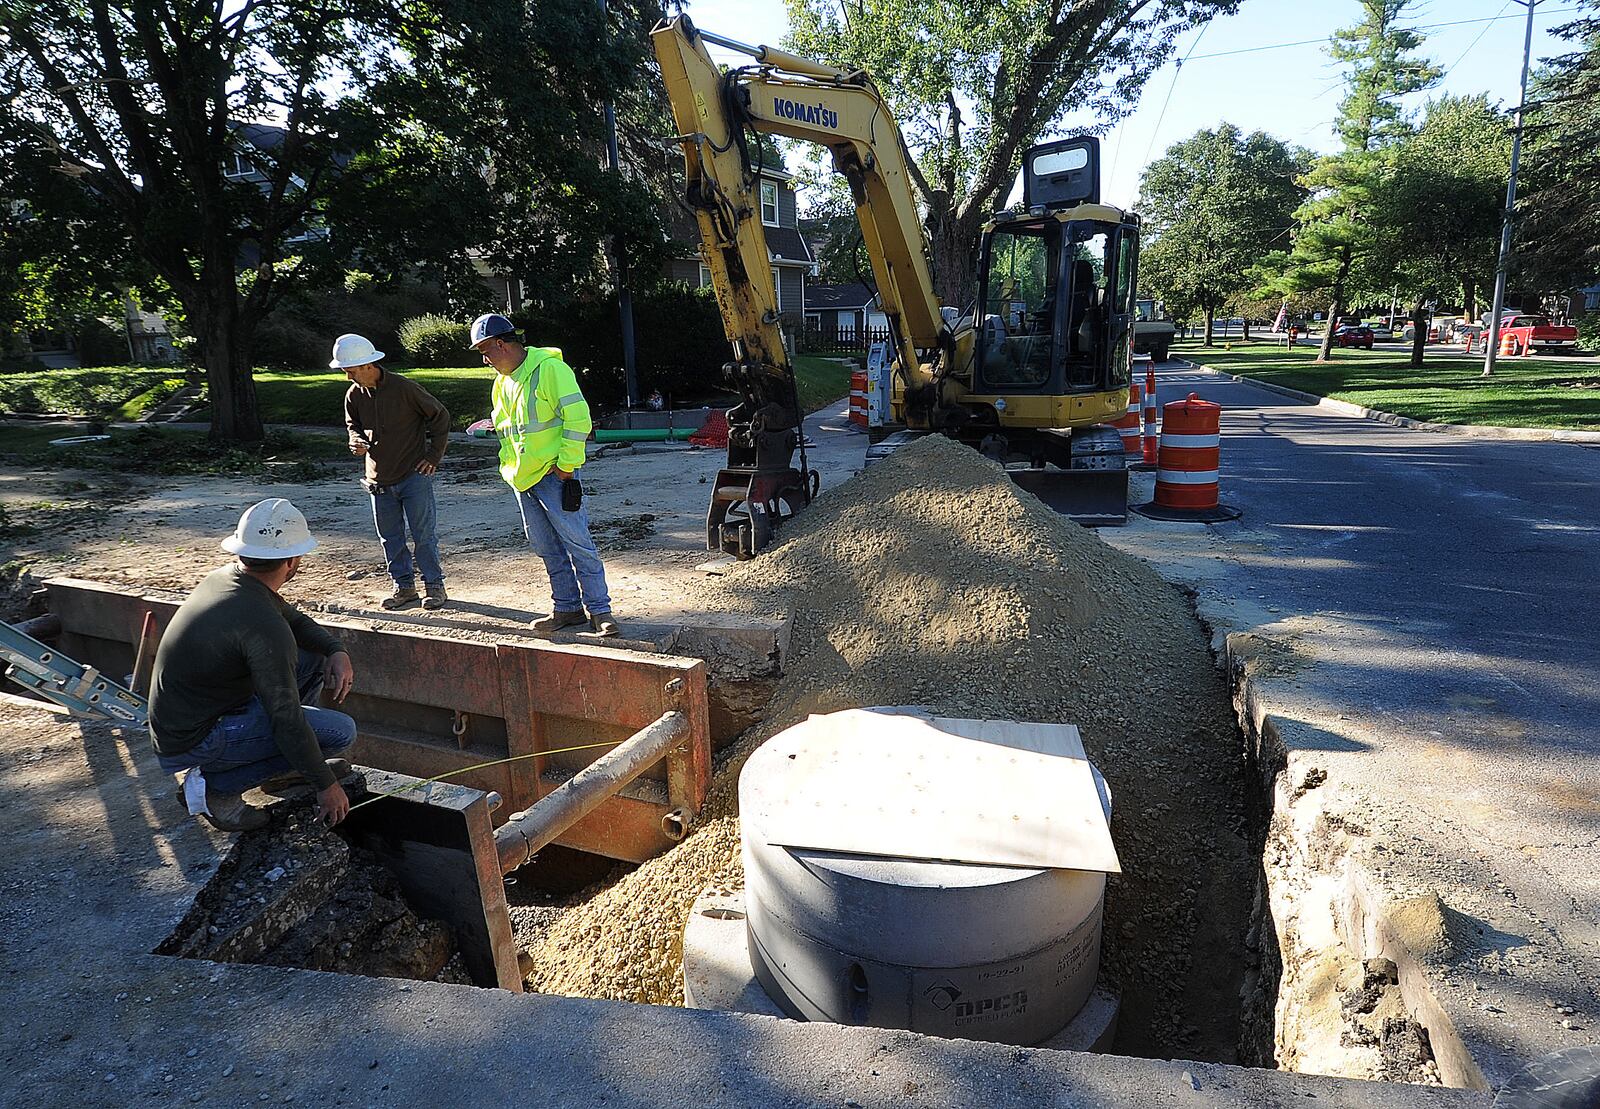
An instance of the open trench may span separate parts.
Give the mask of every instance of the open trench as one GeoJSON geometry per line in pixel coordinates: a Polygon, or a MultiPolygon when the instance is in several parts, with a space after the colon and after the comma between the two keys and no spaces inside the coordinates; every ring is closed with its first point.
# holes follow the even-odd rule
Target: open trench
{"type": "MultiPolygon", "coordinates": [[[[1182,876],[1165,911],[1148,913],[1112,879],[1107,890],[1101,979],[1120,992],[1121,1012],[1112,1051],[1118,1054],[1302,1070],[1351,1077],[1436,1084],[1441,1080],[1426,1029],[1406,1012],[1393,965],[1346,950],[1317,901],[1327,893],[1274,810],[1317,782],[1287,783],[1281,752],[1251,729],[1244,690],[1236,685],[1240,721],[1230,774],[1193,776],[1170,797],[1121,797],[1111,829],[1130,871],[1152,852],[1168,852],[1169,873],[1182,876]],[[1133,826],[1122,814],[1155,815],[1162,833],[1152,841],[1149,820],[1133,826]]],[[[449,930],[416,910],[373,856],[342,844],[330,864],[326,832],[320,838],[293,809],[262,842],[244,836],[161,953],[471,984],[449,930]],[[292,927],[258,929],[254,940],[240,944],[238,904],[255,900],[263,918],[287,903],[308,902],[292,927]],[[272,887],[291,896],[266,903],[272,887]]],[[[561,919],[633,870],[636,864],[554,844],[503,881],[519,972],[561,919]]]]}
{"type": "MultiPolygon", "coordinates": [[[[1394,968],[1345,950],[1320,910],[1317,866],[1282,820],[1283,801],[1318,783],[1285,781],[1282,751],[1253,727],[1241,676],[1218,667],[1212,677],[1233,693],[1232,736],[1211,731],[1204,758],[1186,757],[1182,742],[1119,747],[1116,760],[1099,757],[1116,797],[1112,829],[1126,872],[1108,885],[1102,954],[1102,975],[1122,996],[1115,1053],[1417,1082],[1440,1081],[1427,1034],[1401,1004],[1394,968]]],[[[508,879],[469,874],[478,847],[452,828],[396,835],[379,821],[345,831],[334,848],[288,811],[275,827],[286,834],[265,847],[242,837],[160,953],[302,966],[322,970],[522,988],[527,954],[663,847],[661,817],[680,802],[681,783],[663,768],[660,777],[617,799],[604,822],[550,847],[508,879]],[[631,837],[623,859],[591,851],[602,828],[631,837]],[[510,922],[500,945],[473,934],[496,908],[510,922]],[[269,911],[298,886],[301,906],[276,917],[269,911]]],[[[393,633],[348,633],[370,676],[364,716],[376,720],[377,757],[435,771],[445,751],[462,764],[514,750],[520,734],[509,710],[494,720],[480,684],[469,679],[491,659],[506,690],[528,689],[541,660],[500,646],[393,633]],[[433,695],[404,679],[407,672],[446,674],[433,695]]],[[[616,738],[658,714],[662,678],[703,676],[699,660],[531,645],[532,654],[556,652],[566,673],[588,673],[571,691],[555,690],[556,705],[531,708],[539,741],[552,748],[580,733],[584,713],[601,711],[582,688],[618,688],[644,702],[621,714],[613,697],[604,729],[616,738]]],[[[52,605],[68,626],[65,648],[86,657],[106,651],[108,674],[128,668],[142,613],[162,609],[149,599],[75,586],[53,588],[52,605]]],[[[771,691],[772,676],[741,663],[719,696],[723,731],[755,736],[776,722],[753,711],[771,691]]],[[[483,790],[514,791],[519,781],[503,771],[460,791],[451,819],[476,804],[477,835],[492,834],[483,790]]],[[[552,760],[537,769],[549,789],[574,771],[552,760]]],[[[427,826],[415,805],[396,824],[427,826]]]]}

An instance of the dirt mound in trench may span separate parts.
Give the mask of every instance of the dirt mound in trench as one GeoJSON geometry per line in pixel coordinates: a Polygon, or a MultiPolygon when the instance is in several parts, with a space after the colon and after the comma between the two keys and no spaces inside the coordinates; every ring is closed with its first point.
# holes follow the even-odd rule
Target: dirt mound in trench
{"type": "Polygon", "coordinates": [[[871,705],[926,704],[944,715],[1074,723],[1114,792],[1113,832],[1126,872],[1109,885],[1104,962],[1124,991],[1125,1011],[1152,1014],[1125,1049],[1207,1051],[1206,1058],[1229,1058],[1239,1012],[1236,977],[1191,997],[1190,965],[1219,959],[1243,941],[1252,888],[1242,809],[1242,768],[1225,684],[1185,599],[1143,562],[1116,550],[1015,487],[995,464],[942,437],[928,436],[824,495],[785,529],[781,545],[700,588],[707,609],[792,614],[790,663],[762,724],[744,735],[717,769],[707,810],[685,841],[562,918],[537,949],[530,987],[545,992],[681,1005],[681,934],[691,902],[707,886],[741,884],[736,785],[745,758],[768,737],[814,713],[871,705]]]}

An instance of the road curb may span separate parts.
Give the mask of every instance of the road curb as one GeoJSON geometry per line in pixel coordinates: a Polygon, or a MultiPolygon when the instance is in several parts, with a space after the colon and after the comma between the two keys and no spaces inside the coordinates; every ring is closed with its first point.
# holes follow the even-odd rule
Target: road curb
{"type": "Polygon", "coordinates": [[[1243,375],[1233,374],[1184,359],[1172,359],[1192,368],[1204,370],[1233,381],[1255,386],[1274,393],[1313,404],[1325,410],[1405,428],[1489,440],[1535,442],[1559,442],[1584,445],[1600,445],[1600,432],[1563,429],[1518,428],[1480,425],[1459,425],[1422,421],[1291,388],[1243,375]]]}
{"type": "MultiPolygon", "coordinates": [[[[1432,984],[1430,967],[1402,940],[1387,911],[1394,899],[1386,893],[1384,882],[1362,861],[1345,854],[1334,869],[1336,901],[1333,912],[1341,942],[1362,961],[1380,957],[1394,963],[1405,1009],[1425,1028],[1445,1086],[1491,1092],[1496,1086],[1480,1065],[1478,1054],[1498,1055],[1486,1044],[1471,1045],[1432,984]]],[[[1248,746],[1250,761],[1260,774],[1258,787],[1268,799],[1269,820],[1289,837],[1302,855],[1309,858],[1308,844],[1298,841],[1296,824],[1321,824],[1291,810],[1305,798],[1316,805],[1337,787],[1325,778],[1313,789],[1297,783],[1288,742],[1283,738],[1279,715],[1267,704],[1269,698],[1249,676],[1247,643],[1256,638],[1248,633],[1229,633],[1224,636],[1224,662],[1234,688],[1235,711],[1248,746]]],[[[1282,932],[1281,908],[1276,905],[1264,858],[1262,901],[1267,907],[1263,926],[1279,928],[1279,950],[1292,938],[1282,932]]]]}

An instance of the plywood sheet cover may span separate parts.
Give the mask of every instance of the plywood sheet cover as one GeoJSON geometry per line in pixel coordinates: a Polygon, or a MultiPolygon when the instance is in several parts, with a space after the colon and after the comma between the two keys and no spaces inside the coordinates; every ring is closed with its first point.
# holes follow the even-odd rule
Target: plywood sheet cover
{"type": "Polygon", "coordinates": [[[917,859],[935,859],[987,865],[1121,872],[1078,730],[1070,725],[955,719],[851,710],[813,717],[769,740],[786,767],[782,790],[763,790],[763,813],[745,813],[747,834],[756,830],[771,844],[787,847],[917,859]]]}

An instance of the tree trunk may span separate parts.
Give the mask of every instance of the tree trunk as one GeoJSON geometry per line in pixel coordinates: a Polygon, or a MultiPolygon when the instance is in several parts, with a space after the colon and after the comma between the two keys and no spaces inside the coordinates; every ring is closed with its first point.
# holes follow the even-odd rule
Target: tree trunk
{"type": "Polygon", "coordinates": [[[1409,365],[1415,368],[1423,367],[1425,349],[1428,331],[1425,306],[1419,302],[1414,306],[1411,316],[1414,333],[1413,343],[1409,365]]]}
{"type": "Polygon", "coordinates": [[[1211,307],[1207,307],[1204,311],[1205,313],[1204,332],[1204,341],[1203,345],[1208,348],[1214,346],[1214,333],[1215,309],[1211,307]]]}
{"type": "Polygon", "coordinates": [[[230,274],[230,286],[203,291],[204,303],[188,310],[201,346],[201,358],[206,371],[208,391],[212,412],[210,439],[223,441],[259,442],[265,436],[252,375],[250,351],[250,336],[242,325],[230,274]]]}
{"type": "Polygon", "coordinates": [[[1345,307],[1342,298],[1342,292],[1336,291],[1329,312],[1329,317],[1326,324],[1317,362],[1326,362],[1330,360],[1334,333],[1338,325],[1337,321],[1343,313],[1345,307]]]}
{"type": "Polygon", "coordinates": [[[941,213],[930,213],[929,224],[931,256],[930,260],[935,293],[941,306],[950,306],[964,312],[977,295],[976,271],[982,221],[981,214],[974,211],[957,216],[947,210],[941,213]]]}
{"type": "Polygon", "coordinates": [[[1241,340],[1247,343],[1250,339],[1250,325],[1248,316],[1241,314],[1241,321],[1242,325],[1241,332],[1241,340]]]}
{"type": "Polygon", "coordinates": [[[1351,270],[1353,257],[1350,247],[1341,248],[1338,270],[1333,285],[1332,303],[1330,307],[1330,312],[1317,361],[1326,362],[1330,360],[1334,332],[1345,309],[1344,297],[1345,285],[1351,270]]]}
{"type": "Polygon", "coordinates": [[[1477,319],[1477,305],[1476,301],[1477,285],[1473,279],[1464,277],[1461,281],[1464,295],[1463,312],[1466,321],[1471,322],[1477,319]]]}

